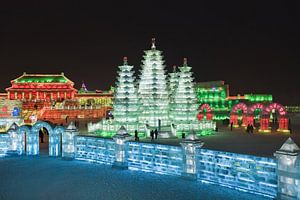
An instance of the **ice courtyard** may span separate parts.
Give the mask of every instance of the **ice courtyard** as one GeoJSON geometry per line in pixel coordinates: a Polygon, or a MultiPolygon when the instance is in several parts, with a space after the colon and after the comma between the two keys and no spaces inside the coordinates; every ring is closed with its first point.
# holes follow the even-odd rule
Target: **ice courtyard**
{"type": "Polygon", "coordinates": [[[142,199],[146,200],[150,199],[179,200],[183,199],[187,200],[210,199],[269,199],[263,197],[219,186],[194,181],[190,181],[177,177],[125,170],[120,170],[112,169],[110,166],[78,161],[68,161],[61,158],[52,158],[47,155],[42,155],[37,157],[12,157],[0,158],[0,199],[18,200],[20,199],[27,200],[53,199],[57,200],[62,199],[78,199],[83,200],[102,199],[104,200],[117,199],[121,200],[126,199],[142,199]]]}

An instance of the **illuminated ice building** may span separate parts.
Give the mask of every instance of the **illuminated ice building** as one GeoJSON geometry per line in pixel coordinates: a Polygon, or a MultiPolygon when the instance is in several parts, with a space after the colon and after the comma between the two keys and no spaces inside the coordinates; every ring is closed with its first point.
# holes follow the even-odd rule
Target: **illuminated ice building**
{"type": "Polygon", "coordinates": [[[184,132],[188,132],[193,129],[199,134],[208,134],[211,130],[215,128],[215,121],[197,120],[197,114],[198,106],[191,69],[187,64],[187,60],[185,59],[183,66],[179,68],[179,72],[174,71],[167,76],[162,51],[156,49],[155,41],[153,38],[151,49],[144,52],[141,68],[138,80],[137,81],[132,70],[133,66],[129,66],[125,58],[123,65],[119,66],[119,70],[114,97],[113,110],[113,118],[108,120],[103,120],[97,123],[91,123],[87,126],[89,132],[97,133],[103,136],[113,136],[122,125],[132,134],[136,129],[140,135],[145,135],[149,136],[150,130],[158,129],[160,137],[169,137],[178,135],[184,132]]]}
{"type": "Polygon", "coordinates": [[[24,124],[32,124],[39,120],[49,121],[53,123],[67,123],[72,120],[77,120],[82,119],[89,120],[105,118],[107,113],[111,108],[113,92],[112,90],[108,91],[89,91],[86,87],[84,83],[79,91],[74,88],[74,83],[65,76],[64,73],[56,74],[30,74],[24,72],[21,76],[11,81],[11,87],[6,89],[7,93],[0,93],[0,131],[5,131],[14,122],[19,125],[24,124]]]}

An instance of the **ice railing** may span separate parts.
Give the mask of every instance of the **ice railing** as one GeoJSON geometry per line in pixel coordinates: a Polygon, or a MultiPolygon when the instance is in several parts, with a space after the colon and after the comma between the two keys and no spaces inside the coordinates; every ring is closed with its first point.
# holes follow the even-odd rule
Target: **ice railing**
{"type": "Polygon", "coordinates": [[[277,164],[275,160],[271,158],[248,155],[239,154],[227,152],[216,151],[204,149],[198,149],[197,156],[197,169],[198,179],[205,182],[209,182],[242,190],[249,192],[266,195],[271,197],[275,197],[277,192],[277,176],[276,172],[277,164]]]}
{"type": "Polygon", "coordinates": [[[164,145],[145,143],[132,142],[128,142],[126,147],[128,154],[128,168],[131,170],[136,170],[161,174],[176,175],[181,175],[182,169],[182,151],[181,147],[177,146],[164,145]]]}
{"type": "Polygon", "coordinates": [[[85,136],[75,136],[75,159],[79,160],[83,160],[93,162],[111,165],[115,160],[115,142],[112,140],[101,138],[85,136]]]}

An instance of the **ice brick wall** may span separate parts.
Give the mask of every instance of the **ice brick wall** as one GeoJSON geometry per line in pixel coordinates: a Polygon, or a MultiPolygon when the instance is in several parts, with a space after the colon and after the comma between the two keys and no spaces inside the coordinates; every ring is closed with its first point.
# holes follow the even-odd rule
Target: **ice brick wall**
{"type": "Polygon", "coordinates": [[[75,159],[89,161],[99,163],[112,165],[115,160],[115,143],[113,140],[94,137],[86,136],[75,136],[75,159]]]}
{"type": "Polygon", "coordinates": [[[182,151],[181,147],[175,146],[163,145],[146,143],[128,142],[126,148],[127,148],[128,164],[128,168],[131,170],[137,170],[162,174],[175,175],[180,175],[182,171],[182,151]]]}
{"type": "Polygon", "coordinates": [[[6,155],[8,151],[9,149],[10,151],[10,136],[7,134],[0,134],[0,157],[2,157],[6,155]]]}
{"type": "Polygon", "coordinates": [[[275,197],[277,192],[277,176],[276,171],[277,165],[275,160],[271,158],[251,156],[252,155],[245,155],[226,152],[208,150],[206,149],[199,149],[197,153],[197,164],[198,180],[206,181],[214,183],[221,185],[243,190],[254,193],[266,195],[271,197],[275,197]]]}

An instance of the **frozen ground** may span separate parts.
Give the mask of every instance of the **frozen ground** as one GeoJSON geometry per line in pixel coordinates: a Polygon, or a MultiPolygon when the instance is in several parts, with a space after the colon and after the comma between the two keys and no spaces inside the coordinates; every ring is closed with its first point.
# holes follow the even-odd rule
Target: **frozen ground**
{"type": "Polygon", "coordinates": [[[60,158],[50,158],[44,154],[39,157],[16,157],[0,158],[0,199],[15,200],[25,200],[70,199],[91,200],[95,199],[108,200],[114,199],[119,200],[135,200],[153,200],[158,199],[169,200],[195,200],[202,199],[206,200],[215,199],[230,199],[234,200],[249,199],[253,200],[268,199],[263,197],[230,189],[223,187],[197,182],[182,180],[181,178],[127,170],[120,170],[112,169],[111,166],[94,164],[86,162],[72,161],[67,161],[60,158]]]}

